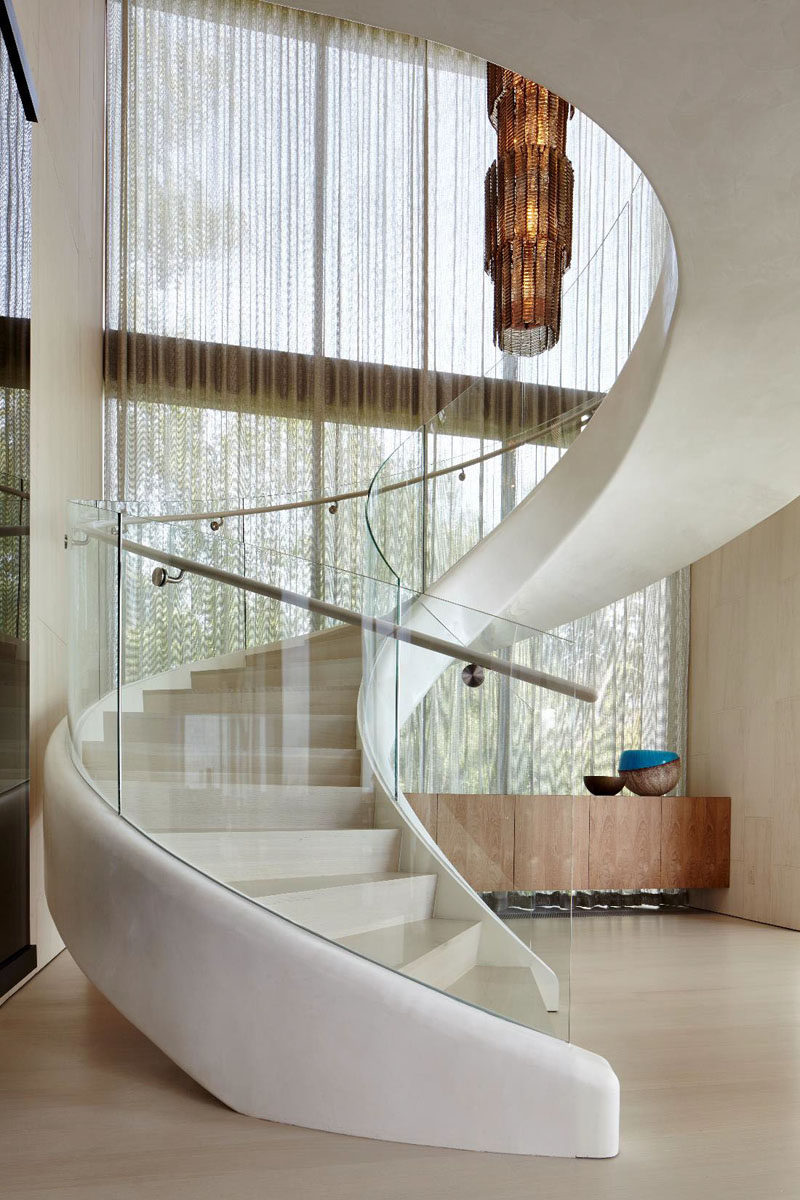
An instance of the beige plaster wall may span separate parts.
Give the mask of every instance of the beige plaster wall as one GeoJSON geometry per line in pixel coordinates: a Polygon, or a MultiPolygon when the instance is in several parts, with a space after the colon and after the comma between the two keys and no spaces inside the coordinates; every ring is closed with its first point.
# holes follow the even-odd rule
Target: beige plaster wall
{"type": "Polygon", "coordinates": [[[39,122],[33,131],[31,393],[31,871],[32,938],[42,967],[62,947],[44,897],[42,826],[42,764],[47,739],[66,708],[67,629],[63,507],[68,497],[101,495],[102,398],[103,187],[105,0],[15,0],[15,8],[39,98],[39,122]]]}
{"type": "Polygon", "coordinates": [[[695,894],[695,902],[720,912],[800,929],[800,502],[796,501],[692,566],[688,789],[694,795],[730,794],[732,798],[732,864],[730,889],[695,894]]]}

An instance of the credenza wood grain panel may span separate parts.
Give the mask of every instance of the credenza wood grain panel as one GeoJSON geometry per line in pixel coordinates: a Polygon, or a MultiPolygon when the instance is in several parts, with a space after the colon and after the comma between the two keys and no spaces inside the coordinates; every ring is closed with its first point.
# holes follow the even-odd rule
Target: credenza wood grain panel
{"type": "Polygon", "coordinates": [[[577,796],[516,795],[515,815],[514,889],[524,891],[564,891],[589,888],[589,862],[590,796],[577,796]]]}
{"type": "Polygon", "coordinates": [[[433,838],[437,839],[437,818],[438,796],[434,794],[405,793],[406,798],[417,816],[433,838]]]}
{"type": "Polygon", "coordinates": [[[664,797],[662,801],[661,827],[661,886],[665,888],[711,888],[728,887],[730,883],[730,810],[731,802],[729,797],[664,797]]]}
{"type": "Polygon", "coordinates": [[[411,793],[406,796],[419,818],[463,876],[477,891],[535,891],[658,888],[729,887],[730,855],[730,797],[641,797],[436,795],[411,793]],[[569,869],[574,851],[574,875],[569,869]]]}
{"type": "Polygon", "coordinates": [[[661,799],[656,797],[621,796],[609,797],[592,796],[590,802],[589,888],[593,890],[616,889],[656,888],[661,887],[661,799]]]}
{"type": "Polygon", "coordinates": [[[506,891],[513,887],[515,805],[515,795],[456,795],[438,794],[437,831],[436,840],[445,855],[476,891],[506,891]]]}

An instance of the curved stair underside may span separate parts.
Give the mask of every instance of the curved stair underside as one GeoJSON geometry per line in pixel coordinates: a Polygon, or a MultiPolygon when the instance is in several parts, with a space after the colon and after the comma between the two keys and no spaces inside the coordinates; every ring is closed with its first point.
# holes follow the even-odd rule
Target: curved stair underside
{"type": "MultiPolygon", "coordinates": [[[[394,802],[363,746],[357,708],[362,668],[361,630],[345,626],[183,671],[182,688],[170,674],[123,691],[121,820],[72,767],[63,728],[47,752],[47,894],[62,935],[85,972],[130,1019],[210,1091],[241,1112],[343,1132],[427,1144],[528,1153],[608,1156],[617,1149],[618,1084],[605,1060],[551,1037],[559,1005],[558,982],[552,971],[486,908],[445,859],[404,803],[394,802]]],[[[81,751],[83,770],[109,797],[116,794],[118,716],[105,703],[85,717],[81,751]]]]}
{"type": "MultiPolygon", "coordinates": [[[[48,899],[74,959],[119,1010],[199,1083],[233,1109],[246,1114],[336,1132],[421,1144],[528,1154],[607,1156],[617,1150],[618,1085],[605,1060],[512,1021],[505,1021],[303,929],[174,857],[115,813],[73,768],[63,722],[51,740],[46,759],[47,818],[46,841],[48,899]]],[[[384,958],[439,986],[473,953],[467,921],[461,929],[425,919],[381,941],[384,958]],[[448,942],[450,954],[436,957],[437,948],[448,942]]],[[[456,988],[469,993],[473,988],[467,971],[456,988]]]]}
{"type": "Polygon", "coordinates": [[[712,2],[679,11],[656,0],[607,0],[595,9],[573,0],[542,10],[510,0],[493,5],[490,21],[483,0],[456,0],[443,7],[412,0],[400,8],[390,0],[322,0],[317,10],[453,45],[537,79],[592,115],[642,167],[664,206],[675,242],[681,289],[673,275],[665,320],[643,340],[586,430],[534,493],[493,536],[508,539],[517,559],[525,546],[526,570],[483,594],[482,543],[446,593],[533,627],[550,628],[609,603],[703,556],[784,506],[800,493],[796,448],[800,441],[800,345],[794,331],[800,264],[792,250],[797,234],[796,182],[800,168],[800,70],[795,49],[800,42],[800,6],[771,0],[767,4],[712,2]]]}

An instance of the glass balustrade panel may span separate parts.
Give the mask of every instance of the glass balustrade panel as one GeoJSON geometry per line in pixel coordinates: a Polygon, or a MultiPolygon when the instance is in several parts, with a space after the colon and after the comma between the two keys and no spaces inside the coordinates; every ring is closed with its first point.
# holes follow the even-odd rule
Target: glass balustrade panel
{"type": "Polygon", "coordinates": [[[0,792],[8,792],[29,778],[28,745],[29,691],[28,669],[29,629],[29,510],[28,487],[25,479],[4,475],[0,480],[0,792]]]}
{"type": "Polygon", "coordinates": [[[119,806],[118,736],[119,698],[119,538],[120,506],[114,503],[90,502],[72,502],[67,506],[65,545],[69,599],[68,677],[68,725],[74,757],[78,767],[115,809],[119,806]]]}
{"type": "MultiPolygon", "coordinates": [[[[568,918],[549,922],[507,917],[503,895],[513,887],[513,833],[516,793],[501,790],[501,773],[476,768],[500,753],[517,765],[502,777],[530,792],[531,764],[539,760],[527,741],[533,727],[505,715],[502,734],[483,725],[512,710],[529,711],[531,685],[487,670],[488,682],[471,689],[461,679],[474,636],[499,656],[570,676],[569,643],[400,589],[395,581],[369,577],[355,581],[331,567],[274,551],[257,560],[255,549],[190,523],[153,522],[126,513],[121,557],[121,813],[169,851],[259,905],[361,955],[459,999],[560,1037],[568,1033],[568,918]],[[505,819],[505,841],[482,843],[473,824],[475,805],[491,832],[505,819]],[[441,831],[419,819],[423,795],[443,806],[441,831]],[[343,599],[359,595],[362,609],[353,623],[343,599]],[[471,796],[472,810],[440,797],[471,796]],[[489,875],[470,876],[476,861],[489,875]],[[248,554],[248,575],[240,571],[243,553],[248,554]]],[[[89,751],[94,760],[116,749],[111,721],[89,751]]],[[[569,820],[559,817],[566,838],[569,820]]]]}

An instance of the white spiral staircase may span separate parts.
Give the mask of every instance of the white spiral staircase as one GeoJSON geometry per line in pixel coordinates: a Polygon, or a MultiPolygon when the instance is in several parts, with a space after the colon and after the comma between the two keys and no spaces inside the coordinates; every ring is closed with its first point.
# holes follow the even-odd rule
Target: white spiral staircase
{"type": "Polygon", "coordinates": [[[122,689],[122,712],[111,693],[86,710],[71,737],[63,725],[52,738],[47,761],[47,832],[48,898],[62,934],[79,965],[123,1012],[207,1089],[241,1112],[337,1131],[427,1144],[533,1153],[597,1156],[616,1153],[619,1089],[607,1062],[551,1036],[547,1010],[559,1008],[558,979],[475,897],[381,775],[380,720],[370,729],[362,714],[379,703],[385,683],[380,652],[365,670],[362,630],[344,624],[327,631],[192,666],[122,689]],[[102,797],[119,790],[119,814],[102,797]]]}
{"type": "MultiPolygon", "coordinates": [[[[648,316],[616,383],[561,461],[490,528],[446,570],[398,609],[383,601],[346,611],[315,594],[290,591],[264,567],[248,575],[228,570],[221,547],[198,534],[191,554],[133,516],[120,518],[111,505],[71,512],[67,537],[74,581],[71,712],[49,743],[46,765],[47,898],[65,943],[88,976],[125,1015],[205,1088],[239,1112],[337,1132],[429,1145],[530,1154],[606,1157],[618,1152],[619,1087],[607,1061],[562,1039],[568,999],[555,971],[488,909],[447,859],[413,812],[398,783],[399,733],[450,665],[472,663],[586,704],[597,697],[567,674],[519,664],[502,619],[550,628],[611,598],[603,580],[581,567],[587,529],[608,499],[608,480],[624,468],[646,422],[648,401],[659,379],[677,294],[676,258],[670,239],[648,316]],[[177,653],[176,665],[152,675],[133,666],[151,618],[170,647],[169,605],[187,577],[212,589],[311,616],[299,635],[254,643],[248,624],[232,651],[223,627],[217,658],[177,653]],[[159,596],[133,631],[126,624],[130,587],[159,596]]],[[[370,528],[390,577],[399,522],[374,487],[370,528]]],[[[392,503],[419,484],[401,457],[384,479],[392,503]]],[[[184,608],[200,626],[217,618],[189,601],[184,608]]]]}

